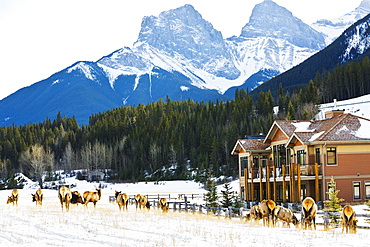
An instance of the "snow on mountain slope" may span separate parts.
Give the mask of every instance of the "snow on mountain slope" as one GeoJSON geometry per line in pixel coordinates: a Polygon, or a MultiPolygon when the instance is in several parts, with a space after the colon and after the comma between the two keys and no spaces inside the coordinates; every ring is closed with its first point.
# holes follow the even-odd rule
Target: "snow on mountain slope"
{"type": "Polygon", "coordinates": [[[327,46],[331,43],[338,37],[342,34],[342,32],[357,21],[361,19],[370,13],[370,0],[363,0],[358,8],[340,17],[330,20],[324,19],[320,20],[310,25],[315,29],[325,35],[325,39],[327,46]]]}

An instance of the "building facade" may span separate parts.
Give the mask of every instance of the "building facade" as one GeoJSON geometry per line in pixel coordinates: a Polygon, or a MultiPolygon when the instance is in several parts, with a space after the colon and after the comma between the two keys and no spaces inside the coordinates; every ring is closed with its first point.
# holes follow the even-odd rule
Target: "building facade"
{"type": "Polygon", "coordinates": [[[309,195],[317,201],[327,200],[328,184],[333,176],[336,184],[336,189],[340,191],[337,197],[345,199],[344,203],[360,203],[370,199],[370,120],[349,114],[343,114],[343,111],[333,111],[328,113],[325,119],[314,121],[296,121],[276,120],[271,127],[264,139],[238,139],[231,154],[239,156],[240,197],[247,201],[260,201],[265,198],[283,202],[300,202],[309,195]]]}

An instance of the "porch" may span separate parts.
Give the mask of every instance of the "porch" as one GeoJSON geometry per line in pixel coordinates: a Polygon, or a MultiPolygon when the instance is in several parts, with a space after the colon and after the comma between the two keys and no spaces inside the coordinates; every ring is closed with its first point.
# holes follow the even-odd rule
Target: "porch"
{"type": "Polygon", "coordinates": [[[261,166],[252,168],[243,168],[241,176],[241,192],[242,196],[245,201],[253,201],[265,199],[271,199],[275,201],[288,202],[301,202],[302,197],[309,196],[313,197],[317,201],[321,199],[320,192],[320,180],[322,180],[322,165],[317,163],[312,164],[296,164],[282,165],[279,167],[272,165],[261,166]]]}

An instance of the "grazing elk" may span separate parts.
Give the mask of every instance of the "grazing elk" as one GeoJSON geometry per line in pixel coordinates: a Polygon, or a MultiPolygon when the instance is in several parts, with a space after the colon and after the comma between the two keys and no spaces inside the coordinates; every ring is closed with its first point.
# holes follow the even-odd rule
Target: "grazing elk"
{"type": "Polygon", "coordinates": [[[17,189],[13,189],[11,195],[12,196],[8,196],[7,203],[7,204],[12,203],[13,205],[14,207],[14,205],[18,206],[18,201],[19,197],[18,195],[18,191],[17,189]]]}
{"type": "Polygon", "coordinates": [[[140,207],[140,201],[141,195],[139,194],[137,194],[134,199],[135,199],[136,209],[139,207],[140,207]]]}
{"type": "MultiPolygon", "coordinates": [[[[150,207],[151,206],[152,206],[148,200],[148,198],[146,196],[140,195],[139,204],[140,209],[145,208],[147,208],[149,211],[150,207]]],[[[136,201],[136,198],[135,199],[136,201]]]]}
{"type": "Polygon", "coordinates": [[[309,226],[312,230],[312,222],[314,226],[315,231],[316,229],[316,224],[315,220],[317,212],[317,206],[313,198],[309,197],[307,197],[303,200],[302,205],[302,218],[305,230],[309,226]]]}
{"type": "Polygon", "coordinates": [[[125,207],[127,212],[128,207],[128,203],[129,197],[126,193],[121,193],[121,191],[115,191],[115,195],[116,201],[119,207],[119,208],[121,212],[124,207],[125,207]]]}
{"type": "Polygon", "coordinates": [[[76,204],[80,203],[82,204],[84,203],[83,199],[81,195],[78,191],[75,191],[71,192],[72,196],[71,201],[70,200],[71,204],[76,204]]]}
{"type": "Polygon", "coordinates": [[[291,209],[286,208],[281,206],[276,206],[274,210],[275,222],[278,220],[276,219],[278,219],[288,224],[289,229],[290,227],[290,223],[292,223],[296,226],[297,226],[299,222],[297,218],[291,209]]]}
{"type": "Polygon", "coordinates": [[[344,207],[341,215],[342,223],[342,232],[344,232],[344,228],[346,229],[346,233],[356,233],[358,219],[357,221],[355,217],[355,212],[352,206],[347,205],[347,206],[344,207]]]}
{"type": "Polygon", "coordinates": [[[36,202],[36,206],[42,206],[43,197],[43,193],[41,189],[38,189],[35,194],[31,194],[32,196],[32,202],[36,202]]]}
{"type": "Polygon", "coordinates": [[[256,221],[262,219],[262,217],[260,205],[254,205],[250,210],[250,211],[245,217],[247,221],[252,220],[252,219],[256,221]]]}
{"type": "Polygon", "coordinates": [[[275,203],[274,201],[269,199],[270,200],[263,200],[260,204],[260,210],[261,216],[263,220],[263,224],[266,225],[266,221],[268,226],[270,225],[270,215],[272,220],[272,225],[274,225],[274,212],[273,214],[275,207],[275,203]]]}
{"type": "Polygon", "coordinates": [[[94,208],[96,207],[96,203],[101,199],[101,190],[103,189],[97,189],[97,187],[95,192],[87,191],[86,190],[83,194],[84,202],[86,208],[89,202],[93,202],[94,206],[94,208]]]}
{"type": "Polygon", "coordinates": [[[61,204],[62,210],[63,212],[63,203],[65,207],[65,208],[68,213],[69,209],[69,206],[72,198],[72,194],[69,188],[64,186],[61,186],[59,189],[58,196],[61,204]]]}
{"type": "Polygon", "coordinates": [[[164,213],[168,212],[169,208],[169,205],[166,198],[161,198],[158,203],[159,207],[162,211],[164,213]]]}

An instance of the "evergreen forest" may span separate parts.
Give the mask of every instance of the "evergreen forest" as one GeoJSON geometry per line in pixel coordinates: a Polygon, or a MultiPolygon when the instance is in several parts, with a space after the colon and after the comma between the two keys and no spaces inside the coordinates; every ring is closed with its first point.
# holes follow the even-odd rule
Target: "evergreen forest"
{"type": "Polygon", "coordinates": [[[60,112],[53,121],[47,118],[43,123],[32,123],[21,126],[0,127],[0,176],[1,186],[9,188],[15,173],[21,172],[43,185],[43,181],[56,179],[55,171],[60,170],[68,171],[82,169],[89,171],[98,169],[105,172],[108,180],[132,182],[150,180],[193,179],[204,182],[210,170],[214,176],[230,176],[237,177],[238,169],[237,157],[230,154],[237,140],[243,138],[247,135],[266,134],[275,119],[297,119],[308,120],[313,119],[317,112],[317,104],[332,101],[335,97],[339,100],[370,93],[370,61],[367,57],[361,62],[355,62],[339,66],[332,71],[317,73],[316,78],[303,87],[291,93],[280,85],[278,96],[275,100],[270,91],[259,93],[258,98],[254,101],[250,93],[242,89],[235,91],[235,99],[230,101],[205,102],[183,101],[172,101],[168,98],[147,105],[127,106],[92,115],[87,126],[79,126],[75,118],[64,118],[60,112]],[[279,114],[274,114],[273,109],[275,105],[279,106],[279,114]]]}

